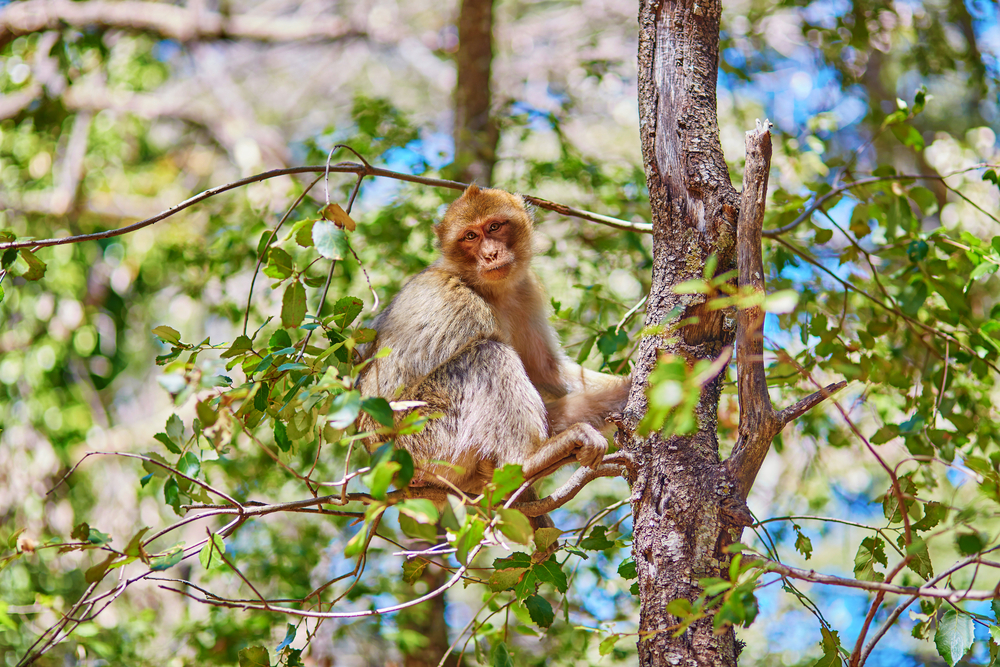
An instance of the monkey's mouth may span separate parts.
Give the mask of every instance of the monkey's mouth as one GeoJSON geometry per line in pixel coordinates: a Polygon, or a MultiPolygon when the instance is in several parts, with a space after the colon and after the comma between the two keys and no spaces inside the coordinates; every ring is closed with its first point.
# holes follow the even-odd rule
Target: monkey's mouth
{"type": "Polygon", "coordinates": [[[513,259],[505,262],[483,269],[482,276],[488,280],[500,280],[506,278],[511,273],[514,263],[513,259]]]}

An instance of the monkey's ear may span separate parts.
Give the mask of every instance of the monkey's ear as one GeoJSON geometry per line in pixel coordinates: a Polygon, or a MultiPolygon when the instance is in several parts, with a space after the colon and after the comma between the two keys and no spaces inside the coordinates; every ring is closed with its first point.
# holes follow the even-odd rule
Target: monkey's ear
{"type": "Polygon", "coordinates": [[[480,193],[480,189],[477,184],[474,182],[469,185],[463,194],[463,196],[469,196],[469,197],[477,195],[480,193]]]}

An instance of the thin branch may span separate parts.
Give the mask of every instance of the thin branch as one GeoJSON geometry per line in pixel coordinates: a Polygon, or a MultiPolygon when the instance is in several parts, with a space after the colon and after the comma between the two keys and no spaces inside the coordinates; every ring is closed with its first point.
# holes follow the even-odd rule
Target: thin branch
{"type": "Polygon", "coordinates": [[[130,1],[118,2],[54,0],[29,0],[8,5],[0,15],[0,49],[18,36],[49,30],[60,30],[67,26],[75,28],[111,28],[146,32],[183,42],[223,39],[235,39],[272,43],[311,40],[335,41],[362,36],[366,33],[352,27],[349,22],[338,17],[306,16],[301,17],[269,16],[258,14],[228,15],[216,12],[208,12],[157,2],[130,1]]]}
{"type": "MultiPolygon", "coordinates": [[[[227,191],[280,176],[308,173],[326,173],[327,166],[303,166],[271,170],[206,190],[150,218],[119,228],[88,234],[38,240],[24,240],[0,244],[0,250],[54,246],[115,237],[133,232],[161,221],[193,205],[227,191]]],[[[465,190],[469,184],[448,180],[412,175],[350,162],[344,162],[329,166],[330,172],[389,178],[402,181],[457,190],[465,190]]],[[[544,209],[622,230],[646,233],[652,233],[652,224],[631,222],[578,209],[528,195],[522,195],[526,201],[544,209]]]]}
{"type": "MultiPolygon", "coordinates": [[[[755,562],[766,571],[809,582],[853,588],[875,592],[881,591],[890,594],[942,599],[952,602],[958,602],[964,600],[993,600],[999,595],[995,590],[963,590],[930,586],[915,587],[860,580],[818,573],[814,570],[807,570],[788,566],[769,559],[757,558],[755,562]]],[[[745,557],[744,562],[749,562],[745,557]]]]}

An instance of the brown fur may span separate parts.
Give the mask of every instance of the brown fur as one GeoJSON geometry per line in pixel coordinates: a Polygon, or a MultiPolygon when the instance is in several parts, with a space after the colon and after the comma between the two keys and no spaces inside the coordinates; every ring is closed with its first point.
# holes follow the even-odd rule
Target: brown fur
{"type": "MultiPolygon", "coordinates": [[[[431,420],[419,434],[399,436],[397,443],[411,453],[419,469],[414,483],[456,487],[477,494],[490,479],[494,468],[507,463],[520,463],[527,478],[572,455],[582,464],[596,468],[606,451],[606,440],[596,428],[604,425],[604,417],[625,405],[631,380],[584,370],[567,359],[548,320],[544,293],[530,269],[533,222],[520,196],[472,186],[452,204],[436,229],[442,258],[409,281],[374,322],[377,336],[368,351],[389,347],[392,354],[372,361],[359,380],[364,395],[428,403],[417,410],[422,414],[443,413],[443,417],[431,420]]],[[[376,425],[363,414],[360,427],[372,430],[376,425]]]]}

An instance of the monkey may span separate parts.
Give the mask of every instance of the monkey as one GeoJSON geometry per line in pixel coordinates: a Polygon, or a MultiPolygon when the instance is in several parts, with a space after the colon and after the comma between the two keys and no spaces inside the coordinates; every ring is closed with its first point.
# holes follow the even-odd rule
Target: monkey
{"type": "MultiPolygon", "coordinates": [[[[441,257],[408,282],[371,324],[377,335],[365,353],[369,361],[357,382],[362,394],[394,400],[422,402],[420,415],[444,415],[428,421],[420,433],[396,436],[396,444],[410,452],[417,468],[411,484],[454,488],[477,495],[492,478],[493,470],[507,463],[521,464],[525,479],[550,471],[573,458],[586,467],[597,468],[606,452],[607,441],[599,430],[607,416],[625,406],[632,380],[583,369],[567,358],[548,319],[545,294],[530,267],[533,251],[533,219],[522,197],[497,189],[480,188],[473,184],[451,205],[435,228],[441,257]],[[390,355],[375,359],[373,352],[385,346],[391,349],[390,355]]],[[[358,427],[370,431],[377,425],[363,412],[358,427]]],[[[366,443],[371,451],[382,443],[376,437],[366,443]]]]}

